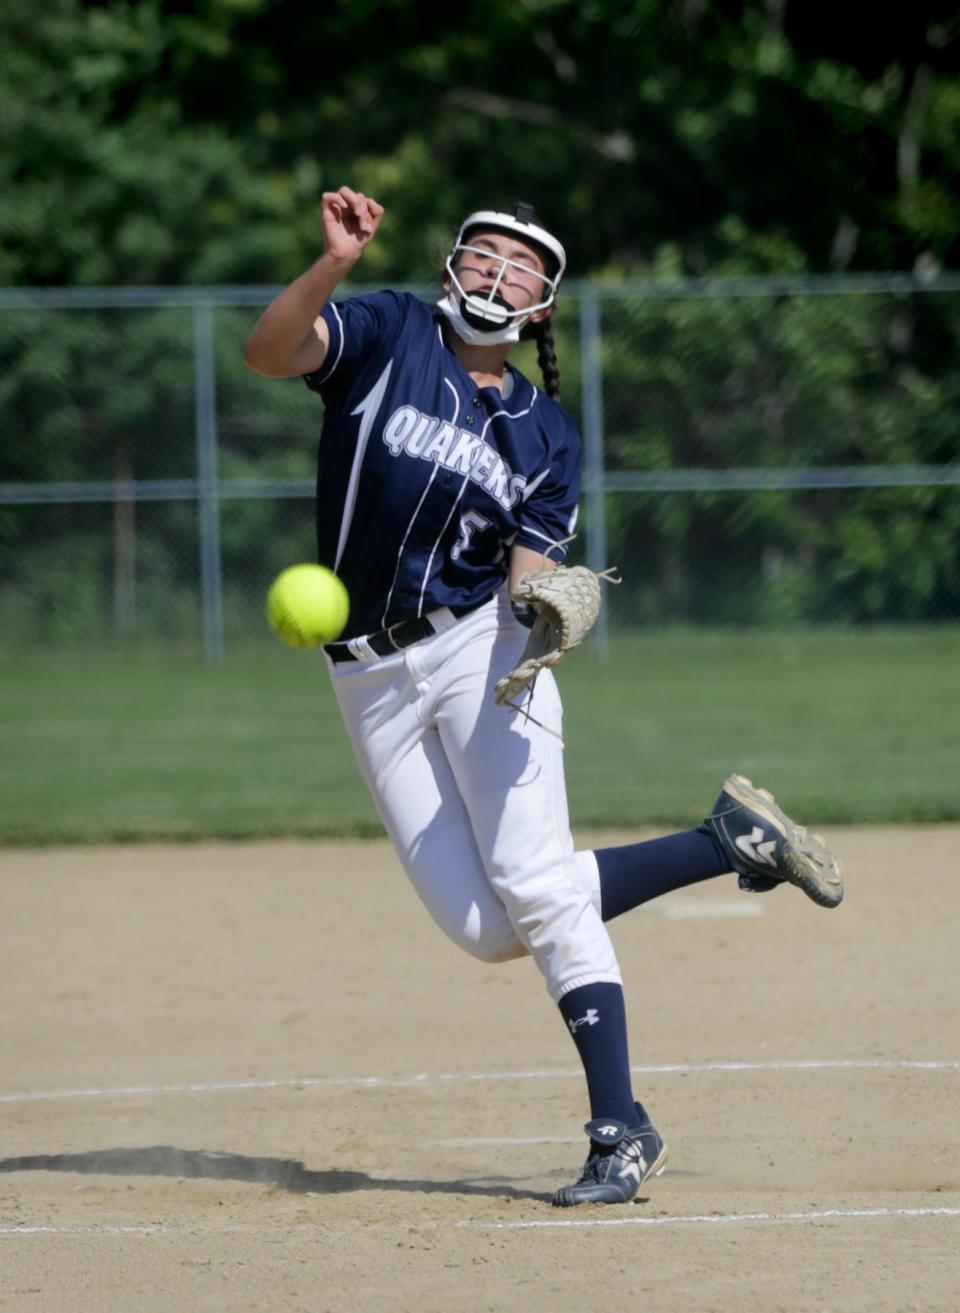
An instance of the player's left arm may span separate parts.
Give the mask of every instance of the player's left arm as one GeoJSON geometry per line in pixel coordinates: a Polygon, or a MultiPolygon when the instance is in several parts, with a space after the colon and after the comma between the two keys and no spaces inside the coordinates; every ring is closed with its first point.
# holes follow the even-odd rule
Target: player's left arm
{"type": "Polygon", "coordinates": [[[571,417],[555,403],[544,397],[539,399],[538,424],[533,431],[541,452],[538,462],[525,470],[526,480],[516,512],[518,525],[511,553],[510,587],[512,592],[523,574],[553,569],[565,563],[568,547],[575,535],[582,484],[582,446],[578,431],[571,417]]]}
{"type": "Polygon", "coordinates": [[[571,455],[557,448],[547,475],[539,481],[534,498],[525,504],[517,541],[511,550],[509,587],[515,615],[531,629],[518,665],[495,683],[495,701],[500,705],[517,707],[516,697],[531,687],[540,669],[554,665],[583,641],[596,619],[601,605],[600,579],[612,577],[609,570],[599,574],[583,565],[564,566],[565,547],[575,530],[581,479],[578,443],[571,455]],[[531,544],[545,540],[553,545],[542,552],[531,544]]]}
{"type": "Polygon", "coordinates": [[[511,550],[510,559],[509,584],[510,592],[514,591],[522,576],[535,571],[554,568],[558,565],[557,561],[526,546],[515,544],[511,550]]]}

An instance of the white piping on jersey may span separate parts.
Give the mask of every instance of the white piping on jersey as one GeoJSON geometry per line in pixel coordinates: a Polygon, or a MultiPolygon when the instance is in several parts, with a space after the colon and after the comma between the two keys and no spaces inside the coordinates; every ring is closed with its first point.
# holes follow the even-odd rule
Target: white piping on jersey
{"type": "Polygon", "coordinates": [[[459,491],[452,505],[446,520],[432,548],[423,576],[418,604],[418,617],[422,614],[425,593],[434,557],[441,540],[449,525],[455,510],[460,503],[465,489],[469,480],[469,474],[463,480],[459,491]]]}
{"type": "Polygon", "coordinates": [[[362,416],[342,513],[334,570],[337,571],[348,537],[356,502],[361,470],[365,451],[377,412],[383,399],[394,362],[391,358],[373,387],[350,414],[362,416]]]}
{"type": "MultiPolygon", "coordinates": [[[[330,308],[338,324],[340,339],[338,349],[334,360],[332,364],[317,381],[319,385],[325,383],[332,375],[339,363],[343,350],[345,334],[342,320],[335,304],[331,302],[330,308]]],[[[314,322],[314,331],[317,332],[316,325],[322,318],[322,314],[314,322]]],[[[318,332],[318,337],[322,341],[318,332]]]]}
{"type": "Polygon", "coordinates": [[[450,422],[455,425],[459,414],[460,402],[460,396],[452,382],[448,379],[444,378],[444,383],[450,390],[454,399],[454,412],[450,422]]]}
{"type": "Polygon", "coordinates": [[[528,407],[520,412],[511,412],[504,410],[500,410],[491,414],[485,423],[481,432],[481,438],[485,440],[485,435],[490,425],[495,418],[502,416],[511,419],[523,417],[531,411],[536,403],[539,393],[535,386],[533,389],[533,397],[528,407]]]}
{"type": "Polygon", "coordinates": [[[524,502],[528,499],[550,472],[550,466],[547,466],[538,476],[527,484],[523,490],[521,496],[521,501],[524,502]]]}
{"type": "MultiPolygon", "coordinates": [[[[399,549],[394,577],[388,593],[382,618],[381,625],[386,627],[390,605],[399,574],[405,546],[417,517],[440,467],[436,462],[421,497],[409,522],[399,549]]],[[[459,394],[450,380],[444,378],[444,382],[454,397],[454,412],[450,422],[455,424],[459,414],[460,402],[459,394]]],[[[422,586],[418,604],[417,617],[421,616],[424,591],[422,586]]],[[[431,552],[430,563],[433,558],[433,552],[431,552]]]]}
{"type": "MultiPolygon", "coordinates": [[[[550,545],[551,548],[558,550],[565,547],[572,539],[555,540],[543,533],[528,526],[521,526],[519,533],[531,535],[543,540],[550,545]]],[[[547,555],[547,553],[542,554],[547,555]]]]}
{"type": "Polygon", "coordinates": [[[435,464],[429,479],[405,532],[398,554],[394,577],[386,601],[384,611],[381,621],[381,627],[387,627],[387,616],[399,573],[405,546],[415,521],[425,500],[439,469],[435,464]]]}
{"type": "MultiPolygon", "coordinates": [[[[423,572],[423,578],[420,582],[420,595],[416,601],[416,614],[422,617],[424,596],[427,591],[427,583],[435,555],[441,539],[447,531],[447,526],[453,518],[453,513],[459,505],[469,477],[469,473],[460,485],[460,490],[454,498],[450,513],[444,521],[444,526],[437,535],[436,539],[427,558],[427,564],[423,572]]],[[[460,394],[447,377],[443,379],[453,394],[453,419],[449,422],[455,425],[460,414],[460,394]]],[[[433,475],[440,469],[440,462],[437,462],[433,475]]],[[[428,485],[433,482],[432,474],[428,485]]]]}

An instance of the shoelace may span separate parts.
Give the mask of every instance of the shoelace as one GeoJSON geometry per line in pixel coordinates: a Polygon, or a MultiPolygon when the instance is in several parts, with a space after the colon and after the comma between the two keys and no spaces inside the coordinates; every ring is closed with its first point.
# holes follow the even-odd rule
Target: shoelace
{"type": "Polygon", "coordinates": [[[596,1150],[589,1155],[578,1183],[586,1183],[591,1182],[602,1184],[605,1179],[606,1166],[616,1155],[623,1145],[617,1145],[604,1152],[596,1150]]]}
{"type": "Polygon", "coordinates": [[[603,1179],[601,1172],[602,1166],[611,1155],[604,1155],[597,1152],[590,1155],[587,1160],[578,1183],[582,1184],[591,1183],[601,1184],[603,1179]]]}

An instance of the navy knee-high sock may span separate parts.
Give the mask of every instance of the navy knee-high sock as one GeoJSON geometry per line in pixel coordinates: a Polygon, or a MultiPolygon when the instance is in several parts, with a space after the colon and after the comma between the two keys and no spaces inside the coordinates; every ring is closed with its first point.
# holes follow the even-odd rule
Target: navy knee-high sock
{"type": "Polygon", "coordinates": [[[730,865],[719,844],[711,833],[695,829],[640,843],[595,851],[600,879],[602,918],[607,921],[659,895],[730,871],[730,865]]]}
{"type": "Polygon", "coordinates": [[[586,1075],[592,1120],[601,1117],[616,1119],[632,1125],[636,1119],[630,1073],[623,987],[613,982],[597,982],[573,989],[560,999],[559,1008],[576,1044],[586,1075]]]}

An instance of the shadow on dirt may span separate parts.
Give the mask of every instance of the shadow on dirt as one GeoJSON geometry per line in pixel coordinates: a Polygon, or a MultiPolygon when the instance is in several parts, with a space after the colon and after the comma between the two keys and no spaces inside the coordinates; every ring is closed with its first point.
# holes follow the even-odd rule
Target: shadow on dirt
{"type": "Polygon", "coordinates": [[[233,1180],[274,1186],[293,1193],[314,1194],[336,1194],[367,1190],[404,1191],[420,1193],[443,1193],[542,1201],[549,1201],[551,1195],[506,1185],[489,1183],[497,1178],[445,1181],[410,1180],[373,1177],[364,1172],[334,1170],[318,1171],[307,1169],[301,1161],[268,1157],[254,1157],[228,1152],[182,1149],[172,1146],[153,1146],[138,1148],[119,1148],[68,1154],[34,1155],[0,1159],[0,1173],[38,1171],[125,1176],[162,1176],[193,1179],[233,1180]]]}

